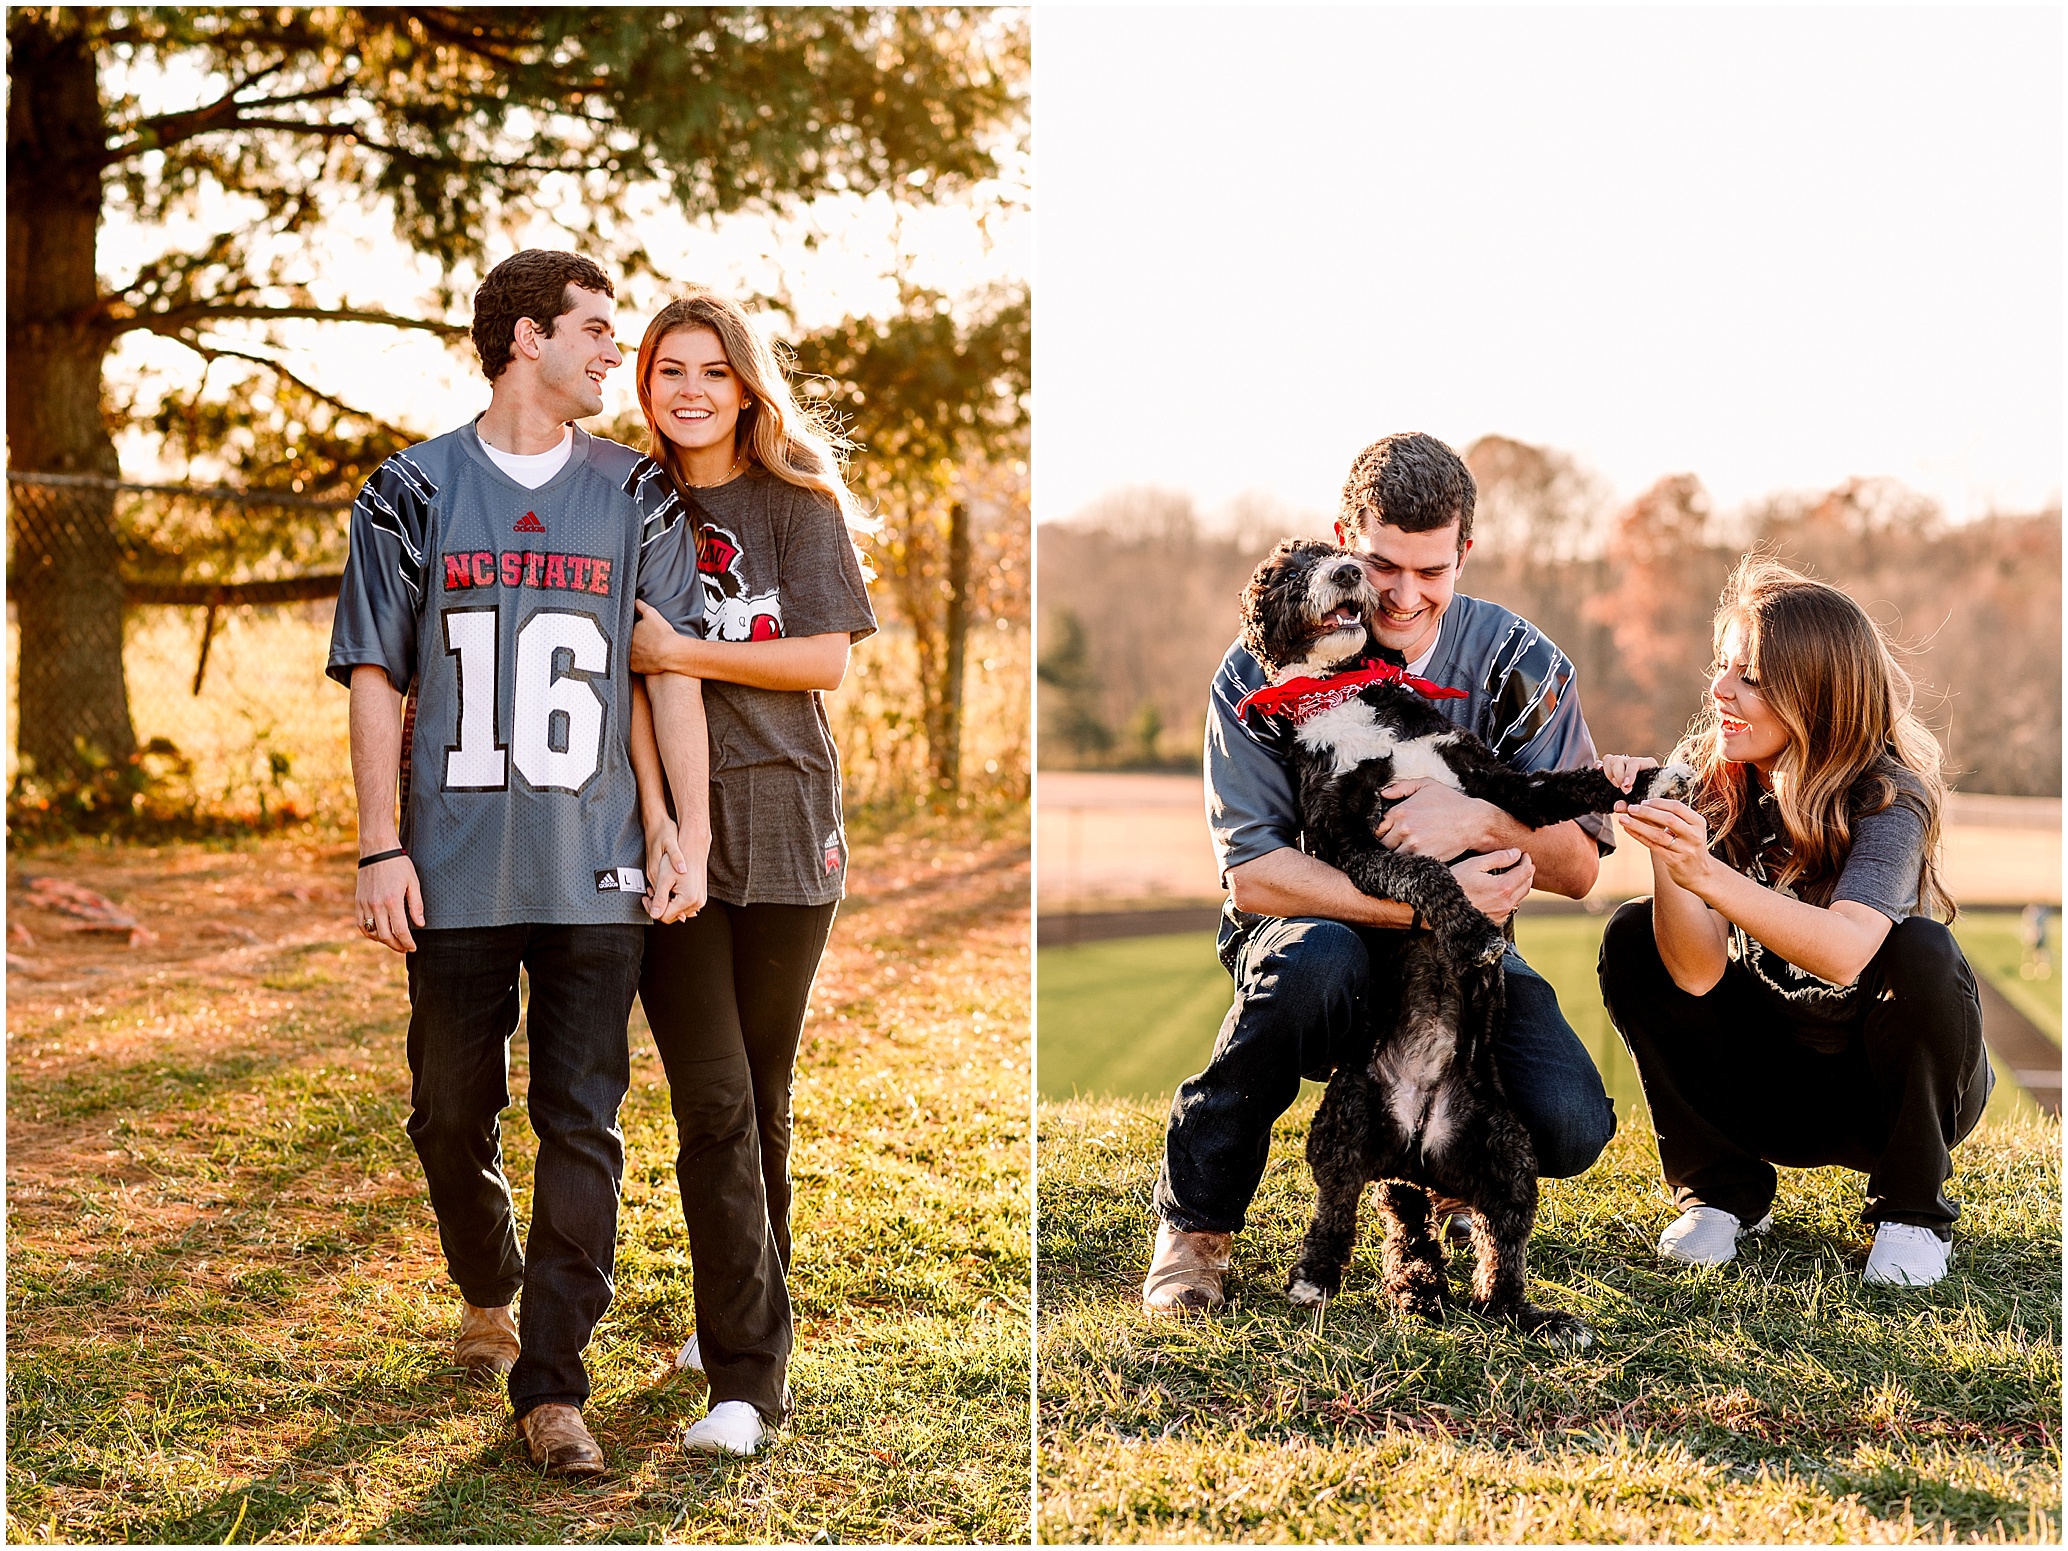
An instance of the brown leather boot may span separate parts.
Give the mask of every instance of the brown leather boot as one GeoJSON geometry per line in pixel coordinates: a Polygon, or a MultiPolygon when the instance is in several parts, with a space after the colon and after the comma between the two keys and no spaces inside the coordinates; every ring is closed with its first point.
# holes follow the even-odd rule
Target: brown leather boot
{"type": "Polygon", "coordinates": [[[529,1410],[517,1420],[533,1462],[550,1475],[595,1475],[607,1469],[602,1450],[585,1425],[580,1409],[570,1404],[546,1403],[529,1410]]]}
{"type": "Polygon", "coordinates": [[[1143,1304],[1146,1312],[1157,1315],[1181,1315],[1210,1312],[1224,1305],[1223,1277],[1232,1264],[1232,1233],[1183,1232],[1164,1222],[1159,1225],[1152,1262],[1143,1286],[1143,1304]]]}
{"type": "Polygon", "coordinates": [[[463,1302],[459,1332],[454,1342],[453,1357],[455,1365],[465,1369],[472,1382],[491,1385],[511,1371],[521,1351],[517,1328],[509,1305],[485,1308],[463,1302]]]}
{"type": "Polygon", "coordinates": [[[1472,1228],[1472,1207],[1462,1200],[1442,1195],[1430,1189],[1428,1193],[1430,1203],[1429,1212],[1432,1231],[1439,1233],[1451,1247],[1461,1249],[1470,1248],[1472,1228]]]}

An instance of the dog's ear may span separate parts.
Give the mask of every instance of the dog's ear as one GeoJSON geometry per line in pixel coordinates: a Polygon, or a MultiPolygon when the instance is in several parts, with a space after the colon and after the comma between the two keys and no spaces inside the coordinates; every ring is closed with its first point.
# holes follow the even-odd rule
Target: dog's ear
{"type": "Polygon", "coordinates": [[[1242,644],[1268,672],[1276,672],[1287,659],[1282,655],[1284,643],[1273,639],[1278,633],[1272,627],[1276,612],[1272,606],[1271,595],[1275,585],[1281,582],[1286,569],[1300,551],[1304,541],[1288,538],[1281,541],[1252,574],[1241,596],[1242,644]]]}

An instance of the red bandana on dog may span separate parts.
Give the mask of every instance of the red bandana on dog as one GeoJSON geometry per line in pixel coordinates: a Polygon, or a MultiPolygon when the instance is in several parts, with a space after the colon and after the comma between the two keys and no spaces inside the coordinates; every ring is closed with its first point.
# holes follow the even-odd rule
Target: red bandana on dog
{"type": "Polygon", "coordinates": [[[1394,682],[1429,699],[1466,698],[1466,692],[1408,674],[1404,668],[1383,662],[1373,667],[1326,678],[1299,677],[1274,686],[1266,686],[1245,696],[1237,705],[1238,716],[1253,707],[1267,714],[1283,715],[1296,724],[1354,698],[1365,684],[1394,682]]]}

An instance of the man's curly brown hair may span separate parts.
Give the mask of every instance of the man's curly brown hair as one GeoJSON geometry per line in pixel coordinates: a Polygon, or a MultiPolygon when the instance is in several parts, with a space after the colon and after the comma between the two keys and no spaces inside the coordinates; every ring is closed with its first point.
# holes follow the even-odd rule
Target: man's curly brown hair
{"type": "Polygon", "coordinates": [[[596,263],[578,254],[554,250],[523,249],[492,268],[475,294],[472,334],[485,376],[493,383],[508,366],[513,351],[515,325],[519,318],[530,317],[547,336],[552,334],[555,320],[574,307],[568,291],[571,286],[614,297],[612,282],[596,263]]]}
{"type": "Polygon", "coordinates": [[[1477,486],[1464,461],[1447,445],[1425,433],[1396,433],[1371,444],[1356,458],[1342,491],[1339,520],[1346,531],[1356,533],[1372,522],[1388,524],[1409,532],[1431,531],[1457,522],[1459,551],[1470,541],[1477,486]]]}

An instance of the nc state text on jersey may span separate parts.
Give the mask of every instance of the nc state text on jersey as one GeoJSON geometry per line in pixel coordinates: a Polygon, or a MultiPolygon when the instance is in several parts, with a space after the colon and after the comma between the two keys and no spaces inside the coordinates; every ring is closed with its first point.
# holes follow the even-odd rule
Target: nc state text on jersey
{"type": "Polygon", "coordinates": [[[445,590],[451,591],[496,586],[572,590],[607,596],[611,594],[612,559],[571,554],[524,551],[448,553],[444,556],[445,590]]]}

